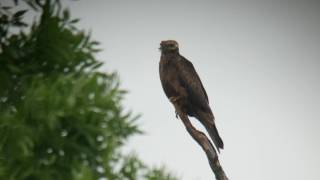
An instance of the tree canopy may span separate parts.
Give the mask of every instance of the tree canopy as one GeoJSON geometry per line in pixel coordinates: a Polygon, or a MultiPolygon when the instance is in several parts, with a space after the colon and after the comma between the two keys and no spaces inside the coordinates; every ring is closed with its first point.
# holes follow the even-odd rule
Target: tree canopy
{"type": "MultiPolygon", "coordinates": [[[[91,39],[90,34],[77,28],[78,19],[72,19],[68,10],[64,9],[58,1],[48,1],[26,0],[29,8],[25,10],[21,10],[0,4],[0,161],[0,179],[17,180],[49,180],[53,179],[66,180],[74,179],[79,180],[91,180],[95,179],[108,180],[138,179],[155,180],[172,180],[177,179],[162,168],[151,168],[147,166],[135,155],[121,153],[121,147],[125,145],[129,137],[141,132],[135,122],[137,117],[124,111],[122,101],[125,91],[120,88],[117,74],[113,72],[100,72],[98,68],[104,64],[95,58],[99,43],[91,39]],[[23,16],[31,11],[39,11],[41,16],[31,24],[23,21],[23,16]]],[[[20,2],[14,1],[18,7],[20,2]]]]}

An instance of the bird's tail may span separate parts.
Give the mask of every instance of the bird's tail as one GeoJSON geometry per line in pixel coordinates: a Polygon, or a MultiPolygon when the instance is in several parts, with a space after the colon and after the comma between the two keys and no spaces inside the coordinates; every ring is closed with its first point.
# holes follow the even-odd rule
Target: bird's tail
{"type": "Polygon", "coordinates": [[[224,144],[222,140],[214,123],[208,123],[208,126],[207,124],[206,129],[209,134],[219,153],[220,153],[220,149],[223,149],[224,148],[224,144]]]}
{"type": "Polygon", "coordinates": [[[222,149],[224,148],[224,144],[222,139],[219,134],[214,122],[214,118],[212,114],[211,115],[207,114],[201,113],[201,116],[199,118],[200,122],[204,125],[208,133],[216,148],[219,153],[220,153],[220,149],[222,149]]]}

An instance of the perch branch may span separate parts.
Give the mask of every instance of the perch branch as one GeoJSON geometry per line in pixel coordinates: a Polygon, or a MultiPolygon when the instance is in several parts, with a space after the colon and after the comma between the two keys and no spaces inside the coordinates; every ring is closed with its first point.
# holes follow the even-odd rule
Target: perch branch
{"type": "Polygon", "coordinates": [[[193,138],[202,148],[205,152],[207,156],[210,166],[214,174],[215,174],[216,180],[228,180],[228,179],[223,169],[220,164],[217,153],[215,149],[210,141],[204,133],[196,129],[191,123],[186,113],[183,112],[178,104],[179,103],[173,102],[176,112],[180,118],[183,122],[188,132],[193,138]]]}

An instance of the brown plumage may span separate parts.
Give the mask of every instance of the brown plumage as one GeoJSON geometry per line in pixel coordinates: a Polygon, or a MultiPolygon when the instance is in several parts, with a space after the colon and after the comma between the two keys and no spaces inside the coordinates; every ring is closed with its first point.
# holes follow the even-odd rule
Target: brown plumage
{"type": "Polygon", "coordinates": [[[185,58],[179,54],[179,50],[178,43],[173,40],[168,40],[160,42],[160,46],[161,56],[159,66],[159,70],[161,82],[163,89],[166,95],[170,100],[172,102],[178,103],[182,110],[190,116],[197,118],[205,127],[208,132],[218,151],[224,147],[223,142],[218,133],[214,120],[214,116],[209,105],[209,102],[207,94],[197,73],[194,68],[192,63],[185,58]]]}

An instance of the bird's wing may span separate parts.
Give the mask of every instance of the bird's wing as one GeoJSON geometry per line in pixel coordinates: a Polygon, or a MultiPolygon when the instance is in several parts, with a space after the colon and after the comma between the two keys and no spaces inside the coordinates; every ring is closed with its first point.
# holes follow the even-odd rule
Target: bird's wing
{"type": "Polygon", "coordinates": [[[178,65],[180,74],[179,75],[179,79],[181,83],[187,90],[189,97],[193,103],[195,103],[201,107],[206,109],[207,107],[208,109],[208,104],[209,102],[207,94],[199,77],[192,63],[185,58],[181,56],[181,58],[178,65]]]}

